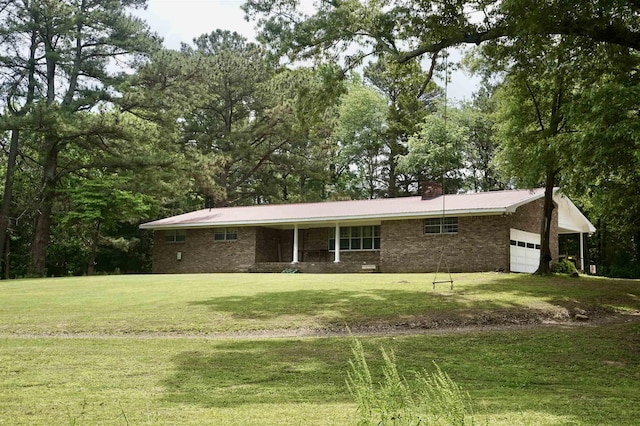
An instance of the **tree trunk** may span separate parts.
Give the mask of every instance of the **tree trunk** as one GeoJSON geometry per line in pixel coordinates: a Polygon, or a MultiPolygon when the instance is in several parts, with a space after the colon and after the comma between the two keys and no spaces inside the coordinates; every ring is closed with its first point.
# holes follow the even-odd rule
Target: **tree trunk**
{"type": "Polygon", "coordinates": [[[58,146],[54,141],[46,140],[47,151],[43,175],[43,191],[40,210],[37,218],[32,249],[32,255],[33,259],[32,272],[38,276],[46,276],[46,253],[50,237],[51,219],[55,195],[56,177],[58,154],[58,146]]]}
{"type": "Polygon", "coordinates": [[[10,215],[12,196],[13,180],[18,149],[19,133],[18,129],[13,129],[11,135],[8,160],[7,161],[7,168],[6,172],[4,190],[2,203],[0,207],[0,259],[2,259],[5,246],[5,242],[8,237],[7,233],[10,223],[10,215]]]}
{"type": "Polygon", "coordinates": [[[397,184],[396,161],[389,158],[389,169],[388,184],[387,193],[389,198],[394,198],[398,196],[397,184]]]}
{"type": "Polygon", "coordinates": [[[395,140],[389,144],[389,154],[388,163],[389,169],[388,184],[387,193],[389,198],[394,198],[398,196],[398,183],[397,160],[397,156],[403,153],[402,145],[397,142],[397,140],[395,140]]]}
{"type": "Polygon", "coordinates": [[[90,254],[87,267],[87,276],[93,276],[94,272],[96,262],[95,262],[97,254],[98,244],[100,236],[101,223],[99,220],[92,239],[92,245],[90,254]]]}
{"type": "Polygon", "coordinates": [[[540,275],[547,275],[551,273],[551,263],[552,257],[550,249],[551,226],[552,224],[553,211],[555,207],[553,201],[553,195],[556,172],[548,171],[546,176],[544,202],[543,215],[541,223],[541,245],[539,266],[535,274],[540,275]]]}

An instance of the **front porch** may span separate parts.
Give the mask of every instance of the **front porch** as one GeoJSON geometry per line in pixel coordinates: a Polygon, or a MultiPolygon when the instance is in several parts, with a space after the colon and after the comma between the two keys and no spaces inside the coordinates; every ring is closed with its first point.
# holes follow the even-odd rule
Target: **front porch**
{"type": "Polygon", "coordinates": [[[380,236],[379,225],[351,226],[341,226],[332,222],[331,226],[312,226],[303,228],[296,225],[282,228],[260,227],[256,229],[256,240],[255,263],[247,269],[251,272],[281,272],[287,269],[295,269],[301,272],[316,273],[345,273],[378,272],[380,265],[380,236]],[[340,243],[336,244],[335,235],[340,235],[340,243]]]}

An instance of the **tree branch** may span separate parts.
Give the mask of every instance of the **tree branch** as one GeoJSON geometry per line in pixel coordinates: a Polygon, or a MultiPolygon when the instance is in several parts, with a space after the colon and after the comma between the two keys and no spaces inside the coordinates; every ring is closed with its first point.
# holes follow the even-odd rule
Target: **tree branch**
{"type": "Polygon", "coordinates": [[[432,44],[422,46],[414,50],[396,55],[396,58],[399,63],[405,63],[414,58],[419,57],[427,53],[436,53],[448,47],[449,47],[461,44],[474,44],[478,45],[485,41],[492,40],[505,36],[510,35],[509,27],[496,27],[487,31],[483,31],[474,33],[459,34],[432,44]]]}
{"type": "MultiPolygon", "coordinates": [[[[422,85],[418,94],[416,97],[418,98],[422,97],[427,87],[433,76],[434,71],[437,64],[437,59],[439,55],[440,51],[438,51],[433,53],[429,70],[424,82],[422,85]]],[[[449,76],[445,76],[446,79],[449,76]]]]}
{"type": "Polygon", "coordinates": [[[530,95],[536,111],[536,115],[537,117],[538,123],[542,131],[546,130],[545,129],[544,123],[542,117],[541,111],[536,97],[531,87],[527,81],[525,81],[525,84],[528,91],[530,95]]]}
{"type": "MultiPolygon", "coordinates": [[[[620,23],[612,23],[604,20],[594,19],[583,19],[581,20],[561,20],[533,30],[536,34],[554,34],[585,37],[594,41],[618,45],[640,51],[640,32],[634,31],[620,23]]],[[[394,54],[395,59],[400,63],[405,63],[412,59],[428,53],[435,53],[448,47],[463,44],[474,44],[479,45],[483,42],[517,34],[518,30],[508,25],[499,25],[489,30],[476,32],[455,34],[432,44],[426,44],[410,51],[394,54]]],[[[633,5],[640,6],[640,0],[635,0],[633,5]]]]}

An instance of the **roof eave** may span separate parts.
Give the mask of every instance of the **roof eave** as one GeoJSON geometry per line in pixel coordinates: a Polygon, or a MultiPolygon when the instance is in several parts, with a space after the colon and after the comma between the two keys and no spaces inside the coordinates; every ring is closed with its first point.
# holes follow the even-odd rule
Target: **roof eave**
{"type": "MultiPolygon", "coordinates": [[[[140,229],[154,230],[187,229],[207,228],[227,226],[267,226],[271,225],[284,226],[292,226],[298,224],[310,224],[327,225],[339,223],[359,222],[359,221],[416,219],[442,216],[443,212],[439,211],[431,212],[407,212],[387,214],[358,215],[350,216],[314,217],[298,219],[288,218],[269,220],[227,221],[211,222],[176,223],[160,224],[152,222],[139,225],[140,229]]],[[[513,213],[506,208],[492,208],[488,209],[468,209],[450,210],[444,212],[444,216],[474,216],[497,215],[508,213],[513,213]]]]}
{"type": "MultiPolygon", "coordinates": [[[[539,194],[533,194],[528,198],[516,203],[506,207],[506,211],[509,213],[515,213],[518,208],[526,204],[530,203],[539,199],[544,198],[545,192],[546,191],[543,191],[539,194]]],[[[556,188],[555,187],[554,190],[554,194],[556,190],[556,188]]]]}

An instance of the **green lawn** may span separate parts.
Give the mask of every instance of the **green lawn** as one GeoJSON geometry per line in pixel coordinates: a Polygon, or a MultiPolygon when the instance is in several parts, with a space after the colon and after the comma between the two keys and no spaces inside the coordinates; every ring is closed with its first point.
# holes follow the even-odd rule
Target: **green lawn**
{"type": "Polygon", "coordinates": [[[349,336],[266,338],[274,329],[288,331],[351,327],[362,330],[383,324],[437,323],[472,324],[538,316],[563,318],[578,308],[593,314],[628,313],[628,321],[597,324],[392,336],[360,336],[375,372],[381,367],[380,347],[394,350],[401,370],[410,379],[414,370],[431,369],[433,360],[471,395],[477,418],[490,424],[571,425],[633,425],[640,416],[640,322],[634,320],[640,308],[640,282],[586,278],[539,278],[522,275],[488,274],[455,275],[454,292],[444,285],[432,290],[432,275],[282,275],[215,275],[125,276],[6,281],[0,284],[0,424],[112,425],[137,424],[338,425],[355,423],[357,416],[344,382],[350,357],[349,336]]]}

